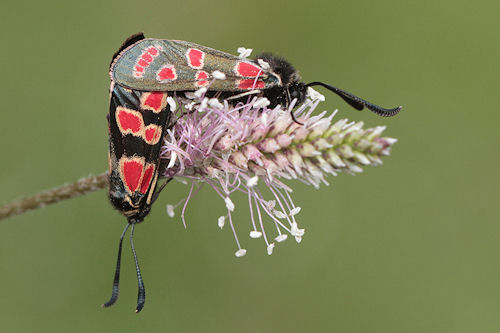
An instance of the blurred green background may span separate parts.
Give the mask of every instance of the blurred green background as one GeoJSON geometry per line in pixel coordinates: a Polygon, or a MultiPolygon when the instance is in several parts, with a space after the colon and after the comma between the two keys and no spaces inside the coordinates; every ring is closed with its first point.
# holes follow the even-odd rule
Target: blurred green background
{"type": "Polygon", "coordinates": [[[299,69],[305,81],[323,80],[383,106],[404,105],[402,113],[388,120],[367,112],[356,112],[332,93],[320,109],[340,109],[339,117],[365,121],[368,126],[388,125],[386,134],[400,139],[383,165],[353,177],[343,174],[331,180],[332,186],[318,190],[293,182],[295,202],[303,207],[298,223],[307,230],[301,245],[291,240],[279,245],[269,257],[262,241],[248,239],[249,223],[245,196],[237,197],[236,224],[248,255],[239,259],[234,257],[235,245],[230,229],[218,230],[216,218],[224,212],[224,205],[207,187],[191,201],[187,215],[188,227],[185,231],[178,218],[168,219],[164,206],[176,202],[187,193],[187,187],[177,182],[164,191],[146,222],[137,228],[135,241],[147,289],[147,305],[141,315],[134,315],[137,287],[129,244],[125,244],[120,299],[114,307],[104,310],[99,307],[110,295],[118,239],[125,221],[108,203],[105,190],[0,222],[0,332],[163,332],[500,332],[499,165],[499,71],[500,48],[498,15],[500,3],[491,1],[207,1],[19,1],[3,0],[0,6],[1,66],[0,88],[2,100],[0,150],[2,154],[0,203],[106,170],[107,162],[108,65],[112,54],[129,34],[142,30],[150,37],[188,40],[232,53],[242,46],[284,55],[299,69]]]}

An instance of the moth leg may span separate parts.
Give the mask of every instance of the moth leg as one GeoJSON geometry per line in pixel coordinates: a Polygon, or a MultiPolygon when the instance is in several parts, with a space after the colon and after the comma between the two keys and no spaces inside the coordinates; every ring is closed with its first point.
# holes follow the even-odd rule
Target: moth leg
{"type": "Polygon", "coordinates": [[[293,121],[299,125],[303,126],[304,124],[298,121],[295,116],[293,111],[293,109],[290,113],[293,121]]]}
{"type": "Polygon", "coordinates": [[[245,96],[261,93],[261,90],[255,89],[250,91],[245,92],[226,98],[226,100],[230,101],[228,100],[238,99],[245,96]]]}
{"type": "Polygon", "coordinates": [[[171,177],[167,179],[163,184],[156,188],[154,192],[152,197],[151,204],[152,204],[156,201],[159,196],[160,193],[165,187],[173,178],[174,177],[171,177]]]}

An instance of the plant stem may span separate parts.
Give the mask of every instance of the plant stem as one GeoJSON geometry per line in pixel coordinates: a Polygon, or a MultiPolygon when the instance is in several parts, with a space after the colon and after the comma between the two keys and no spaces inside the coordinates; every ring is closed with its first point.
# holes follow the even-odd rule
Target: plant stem
{"type": "Polygon", "coordinates": [[[82,195],[105,188],[108,184],[108,172],[106,172],[101,174],[80,179],[74,183],[70,184],[66,184],[49,190],[44,191],[29,197],[22,198],[0,206],[0,220],[32,210],[44,207],[47,205],[82,195]]]}

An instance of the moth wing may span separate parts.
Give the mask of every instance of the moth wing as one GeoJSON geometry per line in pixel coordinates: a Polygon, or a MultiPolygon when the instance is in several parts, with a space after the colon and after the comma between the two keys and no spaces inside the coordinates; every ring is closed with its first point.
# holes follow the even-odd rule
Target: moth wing
{"type": "Polygon", "coordinates": [[[257,64],[251,60],[245,59],[214,49],[185,41],[150,39],[144,39],[121,52],[116,58],[111,67],[110,72],[111,79],[121,86],[133,89],[147,91],[191,91],[207,85],[210,90],[223,91],[243,91],[255,88],[269,88],[279,85],[279,78],[273,74],[265,71],[257,64]],[[225,74],[226,79],[213,81],[212,74],[215,70],[225,74]]]}
{"type": "Polygon", "coordinates": [[[156,181],[159,169],[159,157],[162,140],[170,121],[171,112],[166,102],[167,92],[143,92],[124,88],[118,85],[113,85],[110,100],[109,127],[110,137],[110,169],[111,173],[110,186],[117,186],[115,193],[124,193],[128,192],[131,199],[131,203],[135,208],[151,204],[151,198],[155,189],[156,181]]]}

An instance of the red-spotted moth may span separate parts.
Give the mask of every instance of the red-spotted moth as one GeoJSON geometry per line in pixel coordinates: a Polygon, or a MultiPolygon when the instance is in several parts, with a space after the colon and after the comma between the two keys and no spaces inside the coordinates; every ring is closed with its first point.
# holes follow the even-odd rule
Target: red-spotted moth
{"type": "Polygon", "coordinates": [[[266,97],[271,103],[269,107],[280,105],[287,108],[295,98],[297,106],[305,101],[308,87],[319,85],[331,90],[359,111],[365,107],[382,116],[392,116],[399,112],[400,108],[384,109],[345,91],[321,82],[302,83],[295,69],[286,60],[267,53],[261,54],[254,60],[236,56],[210,48],[185,41],[158,39],[146,39],[141,32],[128,38],[114,56],[110,67],[111,85],[110,89],[109,134],[109,197],[114,207],[127,217],[128,223],[120,238],[118,257],[111,299],[102,306],[107,307],[115,303],[118,297],[118,291],[122,243],[126,230],[131,226],[131,243],[135,261],[139,287],[138,299],[136,313],[142,310],[145,300],[145,291],[132,239],[135,225],[143,221],[162,187],[157,188],[159,169],[159,153],[164,135],[171,122],[171,114],[167,98],[174,95],[207,87],[207,95],[231,101],[235,103],[250,95],[266,97]]]}

